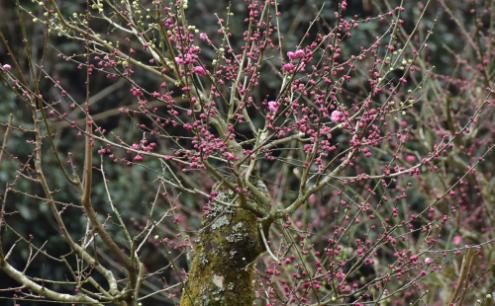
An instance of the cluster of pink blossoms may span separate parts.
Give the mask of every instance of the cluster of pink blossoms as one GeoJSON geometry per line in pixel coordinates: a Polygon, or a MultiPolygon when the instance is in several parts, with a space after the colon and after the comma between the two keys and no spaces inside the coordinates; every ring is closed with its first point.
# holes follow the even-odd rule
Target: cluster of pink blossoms
{"type": "Polygon", "coordinates": [[[301,59],[305,56],[305,54],[304,50],[300,49],[299,49],[295,51],[289,51],[288,50],[287,55],[290,60],[294,60],[301,59]]]}

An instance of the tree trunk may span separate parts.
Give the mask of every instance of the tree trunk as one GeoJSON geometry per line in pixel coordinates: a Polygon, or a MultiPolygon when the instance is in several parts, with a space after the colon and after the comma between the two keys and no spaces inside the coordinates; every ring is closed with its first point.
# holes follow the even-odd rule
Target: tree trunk
{"type": "Polygon", "coordinates": [[[180,306],[248,306],[253,305],[255,296],[254,275],[254,262],[258,255],[265,250],[258,230],[256,216],[247,210],[239,208],[229,208],[216,205],[214,209],[203,221],[203,226],[195,242],[193,250],[193,257],[187,283],[182,294],[180,306]]]}

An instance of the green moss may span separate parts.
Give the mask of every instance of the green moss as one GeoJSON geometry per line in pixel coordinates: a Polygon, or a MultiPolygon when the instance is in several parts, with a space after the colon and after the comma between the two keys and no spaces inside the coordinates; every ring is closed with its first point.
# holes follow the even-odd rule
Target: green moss
{"type": "Polygon", "coordinates": [[[200,232],[195,245],[192,263],[187,284],[183,291],[180,306],[241,306],[252,305],[254,300],[254,287],[253,283],[254,271],[253,262],[264,249],[257,228],[257,219],[252,213],[240,208],[235,209],[222,209],[211,214],[203,221],[204,227],[200,232]]]}

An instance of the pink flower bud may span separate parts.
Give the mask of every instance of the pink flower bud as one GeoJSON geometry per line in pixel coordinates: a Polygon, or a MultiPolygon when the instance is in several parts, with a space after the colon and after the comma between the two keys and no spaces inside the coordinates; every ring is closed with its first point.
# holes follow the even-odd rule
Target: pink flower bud
{"type": "Polygon", "coordinates": [[[453,244],[456,245],[460,245],[462,242],[462,237],[461,235],[457,235],[455,236],[454,236],[453,240],[453,244]]]}
{"type": "Polygon", "coordinates": [[[343,121],[344,121],[345,117],[344,113],[340,111],[336,110],[334,110],[331,114],[331,121],[335,123],[339,123],[343,121]]]}
{"type": "Polygon", "coordinates": [[[135,161],[142,161],[143,159],[143,157],[142,156],[138,154],[139,155],[137,155],[132,159],[135,161]]]}
{"type": "Polygon", "coordinates": [[[409,163],[414,163],[416,161],[416,157],[413,155],[407,155],[406,157],[406,161],[409,163]]]}
{"type": "Polygon", "coordinates": [[[2,70],[6,71],[7,72],[11,71],[11,67],[12,69],[11,65],[7,64],[5,64],[2,66],[2,70]]]}
{"type": "Polygon", "coordinates": [[[433,261],[430,257],[426,257],[424,260],[424,263],[427,265],[429,265],[433,263],[433,261]]]}
{"type": "Polygon", "coordinates": [[[275,101],[269,101],[268,103],[268,107],[269,111],[273,113],[277,112],[279,106],[277,102],[275,101]]]}
{"type": "Polygon", "coordinates": [[[193,67],[192,71],[196,74],[200,76],[205,76],[207,73],[205,69],[201,66],[196,66],[194,67],[193,67]]]}

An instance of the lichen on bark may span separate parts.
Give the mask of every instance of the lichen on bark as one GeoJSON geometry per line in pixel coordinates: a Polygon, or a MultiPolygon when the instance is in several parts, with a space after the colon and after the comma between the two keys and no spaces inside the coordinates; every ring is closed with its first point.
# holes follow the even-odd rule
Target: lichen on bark
{"type": "Polygon", "coordinates": [[[240,306],[253,305],[255,288],[254,283],[254,260],[265,250],[258,229],[256,216],[248,210],[238,207],[222,207],[218,205],[204,218],[202,228],[194,242],[193,257],[186,285],[183,291],[180,306],[240,306]]]}

